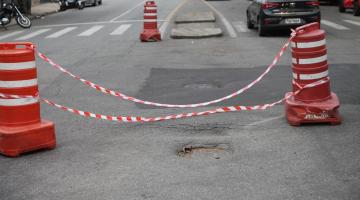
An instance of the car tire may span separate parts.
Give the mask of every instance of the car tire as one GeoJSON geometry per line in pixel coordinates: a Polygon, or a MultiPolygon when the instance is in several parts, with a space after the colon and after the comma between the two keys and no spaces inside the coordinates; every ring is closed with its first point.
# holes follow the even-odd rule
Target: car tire
{"type": "Polygon", "coordinates": [[[80,3],[82,4],[78,6],[78,9],[81,10],[85,8],[85,3],[80,3]]]}
{"type": "Polygon", "coordinates": [[[254,29],[254,24],[251,22],[249,14],[247,12],[247,28],[250,29],[254,29]]]}
{"type": "Polygon", "coordinates": [[[61,5],[59,11],[65,11],[67,8],[65,5],[61,5]]]}
{"type": "Polygon", "coordinates": [[[98,4],[98,0],[95,0],[93,4],[93,5],[95,8],[98,4]]]}
{"type": "Polygon", "coordinates": [[[99,3],[100,6],[102,4],[102,0],[100,0],[99,3]]]}
{"type": "Polygon", "coordinates": [[[359,16],[360,14],[360,7],[359,2],[360,4],[359,0],[355,0],[354,3],[353,15],[355,16],[359,16]]]}
{"type": "Polygon", "coordinates": [[[341,13],[345,12],[346,8],[345,10],[344,4],[344,0],[339,0],[338,5],[339,12],[341,12],[341,13]]]}
{"type": "Polygon", "coordinates": [[[261,37],[266,36],[266,31],[263,26],[262,24],[262,20],[260,18],[258,21],[258,27],[257,25],[258,29],[258,35],[261,37]]]}

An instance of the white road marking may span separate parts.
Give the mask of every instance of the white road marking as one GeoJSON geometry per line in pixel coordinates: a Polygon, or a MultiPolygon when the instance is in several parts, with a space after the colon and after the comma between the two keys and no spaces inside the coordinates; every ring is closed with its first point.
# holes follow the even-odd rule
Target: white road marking
{"type": "Polygon", "coordinates": [[[214,7],[209,3],[204,0],[202,0],[205,4],[217,14],[220,18],[222,22],[226,28],[228,33],[229,33],[230,37],[235,38],[237,37],[237,33],[236,32],[229,21],[223,16],[221,12],[220,12],[214,7]]]}
{"type": "Polygon", "coordinates": [[[279,119],[284,118],[284,115],[280,115],[280,116],[269,118],[262,120],[256,121],[245,126],[245,128],[252,129],[250,128],[255,128],[260,125],[263,124],[271,122],[276,120],[277,122],[278,120],[279,119]]]}
{"type": "Polygon", "coordinates": [[[161,25],[159,31],[162,37],[164,37],[168,26],[169,24],[169,23],[179,9],[184,5],[185,5],[186,2],[188,2],[188,0],[183,0],[181,3],[176,6],[174,10],[172,10],[170,14],[166,17],[164,22],[161,25]]]}
{"type": "MultiPolygon", "coordinates": [[[[121,21],[115,21],[111,22],[107,21],[93,22],[75,23],[63,24],[45,25],[39,26],[34,26],[31,28],[50,28],[54,27],[71,26],[88,25],[105,24],[114,24],[121,23],[119,24],[130,23],[142,23],[145,21],[143,20],[123,20],[121,21]]],[[[167,20],[158,19],[157,21],[159,22],[163,22],[167,20]]]]}
{"type": "Polygon", "coordinates": [[[133,25],[129,24],[125,24],[123,25],[122,25],[116,29],[111,33],[109,34],[112,35],[121,35],[133,25]]]}
{"type": "Polygon", "coordinates": [[[339,24],[337,24],[333,22],[326,20],[321,20],[321,24],[323,24],[330,27],[334,28],[338,30],[350,30],[350,29],[346,27],[339,24]]]}
{"type": "Polygon", "coordinates": [[[147,1],[145,0],[143,1],[140,2],[140,3],[133,7],[129,9],[120,15],[110,20],[110,22],[113,22],[122,17],[128,14],[134,10],[138,7],[142,5],[145,5],[143,4],[147,1]]]}
{"type": "Polygon", "coordinates": [[[360,22],[351,20],[344,20],[345,22],[355,25],[360,26],[360,22]]]}
{"type": "Polygon", "coordinates": [[[93,26],[89,29],[79,34],[78,36],[84,36],[82,37],[90,36],[104,27],[103,25],[95,25],[97,26],[93,26]]]}
{"type": "Polygon", "coordinates": [[[78,27],[68,27],[64,29],[63,29],[48,36],[45,38],[57,38],[66,34],[67,33],[71,32],[71,31],[76,29],[78,27]]]}
{"type": "Polygon", "coordinates": [[[27,40],[34,37],[49,31],[52,29],[41,29],[37,31],[36,31],[21,37],[16,39],[17,40],[27,40]]]}
{"type": "Polygon", "coordinates": [[[233,25],[237,31],[241,33],[248,32],[250,31],[248,29],[244,22],[240,21],[236,21],[238,22],[233,22],[233,25]]]}
{"type": "Polygon", "coordinates": [[[25,32],[23,31],[16,31],[2,36],[0,36],[0,40],[8,38],[19,34],[25,32]]]}

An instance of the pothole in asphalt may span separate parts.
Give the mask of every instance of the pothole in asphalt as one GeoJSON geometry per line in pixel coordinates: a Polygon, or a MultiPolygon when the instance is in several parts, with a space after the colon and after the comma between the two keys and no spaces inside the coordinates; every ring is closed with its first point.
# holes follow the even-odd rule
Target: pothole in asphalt
{"type": "Polygon", "coordinates": [[[225,157],[229,155],[231,151],[230,145],[228,144],[188,144],[184,146],[183,146],[181,150],[178,151],[178,156],[186,158],[192,158],[190,159],[199,158],[203,158],[220,159],[225,157]]]}

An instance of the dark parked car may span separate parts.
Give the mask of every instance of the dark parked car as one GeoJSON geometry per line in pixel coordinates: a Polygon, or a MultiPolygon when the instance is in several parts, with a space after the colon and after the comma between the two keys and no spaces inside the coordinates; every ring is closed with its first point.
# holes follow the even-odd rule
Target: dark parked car
{"type": "Polygon", "coordinates": [[[87,5],[98,6],[96,5],[101,5],[102,4],[102,0],[85,0],[87,5]]]}
{"type": "Polygon", "coordinates": [[[268,30],[273,29],[288,29],[297,27],[308,23],[315,22],[320,22],[321,17],[318,0],[252,0],[251,4],[247,7],[247,25],[249,29],[258,28],[258,32],[260,36],[264,36],[268,30]]]}
{"type": "Polygon", "coordinates": [[[102,4],[102,0],[58,0],[58,2],[60,6],[60,11],[63,11],[67,9],[68,8],[76,7],[80,9],[83,9],[86,5],[90,5],[95,6],[102,4]]]}

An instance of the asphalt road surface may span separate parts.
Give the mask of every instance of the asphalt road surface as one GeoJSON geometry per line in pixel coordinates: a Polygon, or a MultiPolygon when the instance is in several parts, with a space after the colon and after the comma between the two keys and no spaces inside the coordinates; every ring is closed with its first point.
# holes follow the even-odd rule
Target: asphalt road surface
{"type": "MultiPolygon", "coordinates": [[[[0,200],[85,199],[155,199],[159,200],[178,199],[255,199],[278,200],[283,199],[360,200],[360,55],[360,17],[355,17],[350,13],[338,13],[336,6],[322,5],[322,27],[326,32],[332,91],[338,94],[341,101],[340,112],[344,122],[339,126],[319,125],[292,127],[285,121],[283,104],[265,111],[238,112],[155,123],[128,124],[85,118],[42,104],[42,117],[56,123],[57,146],[55,150],[27,154],[15,159],[0,156],[0,200]],[[188,145],[195,147],[194,153],[180,153],[188,145]]],[[[164,103],[179,104],[195,103],[216,99],[237,90],[257,77],[271,62],[276,53],[287,40],[290,32],[277,32],[261,38],[257,36],[257,32],[246,28],[246,8],[249,1],[237,0],[208,2],[217,14],[217,25],[224,30],[224,37],[195,40],[189,39],[175,40],[170,38],[169,34],[174,16],[192,9],[211,9],[203,1],[196,1],[196,6],[190,5],[196,0],[157,0],[159,25],[163,34],[163,41],[154,43],[141,43],[138,36],[142,30],[143,0],[104,0],[103,5],[82,10],[73,9],[58,13],[33,21],[34,25],[29,31],[13,26],[8,31],[0,30],[0,42],[32,41],[40,51],[74,73],[99,84],[142,99],[164,103]]],[[[37,63],[41,96],[71,107],[103,114],[142,116],[155,116],[207,110],[226,105],[251,105],[267,103],[281,99],[287,91],[291,91],[291,56],[288,50],[278,64],[263,81],[239,97],[211,106],[193,109],[167,109],[141,105],[100,93],[63,74],[38,58],[37,63]]]]}

